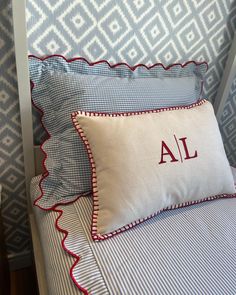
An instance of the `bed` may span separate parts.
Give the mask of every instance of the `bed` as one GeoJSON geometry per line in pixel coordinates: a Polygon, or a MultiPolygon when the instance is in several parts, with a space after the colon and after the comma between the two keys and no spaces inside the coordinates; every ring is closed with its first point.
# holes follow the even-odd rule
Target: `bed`
{"type": "MultiPolygon", "coordinates": [[[[33,140],[32,118],[30,85],[29,80],[25,26],[25,7],[18,1],[13,1],[14,22],[17,70],[22,73],[18,77],[20,100],[27,192],[29,200],[29,213],[40,294],[133,294],[235,294],[236,286],[236,197],[217,199],[212,202],[205,202],[215,198],[192,201],[195,203],[184,202],[182,206],[174,206],[175,210],[165,210],[160,214],[160,210],[146,218],[141,218],[135,223],[128,223],[129,227],[111,231],[107,234],[97,234],[98,229],[91,234],[91,217],[99,214],[94,210],[95,180],[91,151],[87,149],[91,166],[92,176],[93,198],[87,192],[65,204],[58,205],[62,199],[56,199],[57,203],[49,203],[45,211],[41,210],[32,204],[40,200],[42,176],[35,176],[42,172],[41,162],[43,157],[38,148],[34,147],[33,140]]],[[[236,37],[229,58],[224,79],[219,92],[223,99],[216,99],[216,115],[228,96],[229,83],[233,78],[235,58],[234,52],[236,41],[236,37]]],[[[180,150],[180,142],[185,152],[185,160],[197,158],[197,150],[189,150],[187,144],[186,137],[175,138],[181,162],[184,162],[180,150]]],[[[162,141],[161,159],[159,164],[165,163],[165,156],[171,157],[171,163],[179,161],[165,142],[162,141]]],[[[145,108],[139,113],[131,108],[128,115],[118,115],[126,120],[128,116],[144,115],[145,108]]],[[[88,116],[105,117],[110,115],[90,112],[88,116]]],[[[196,86],[197,91],[202,90],[202,81],[196,86]]],[[[127,70],[127,65],[122,64],[126,71],[134,71],[135,67],[127,70]]],[[[78,115],[85,116],[91,109],[85,109],[84,113],[78,115]]],[[[236,182],[236,171],[232,167],[232,173],[236,182]]],[[[214,186],[214,175],[208,180],[214,186]]],[[[81,130],[77,128],[82,140],[86,143],[86,138],[81,137],[81,130]]],[[[73,113],[72,117],[76,120],[77,113],[73,113]]],[[[179,66],[184,69],[189,63],[179,66]]],[[[59,192],[53,187],[56,197],[59,192]]],[[[182,107],[177,107],[173,110],[182,110],[182,107]]],[[[48,176],[44,170],[43,179],[48,176]]],[[[220,179],[216,177],[215,187],[220,179]]],[[[170,69],[162,66],[165,71],[170,69]]],[[[111,117],[117,117],[114,112],[111,117]]],[[[163,111],[167,111],[168,104],[163,111]]],[[[78,127],[77,121],[74,127],[78,127]]],[[[202,101],[200,105],[206,103],[202,101]]],[[[106,62],[107,66],[112,67],[106,62]]]]}
{"type": "MultiPolygon", "coordinates": [[[[81,285],[89,285],[89,293],[100,294],[197,294],[234,294],[236,286],[235,254],[236,226],[235,213],[236,199],[221,200],[184,208],[173,211],[168,211],[145,224],[143,224],[122,236],[115,241],[111,239],[109,244],[97,244],[94,248],[89,233],[89,217],[91,213],[91,202],[90,198],[84,198],[69,205],[58,207],[63,213],[58,222],[60,228],[64,231],[68,231],[69,235],[65,242],[67,250],[71,250],[82,258],[75,266],[76,259],[64,251],[61,244],[65,234],[55,229],[55,223],[59,215],[55,212],[44,212],[35,207],[34,212],[39,233],[45,267],[46,280],[49,294],[81,294],[71,279],[69,271],[73,266],[74,277],[84,273],[81,285]],[[84,269],[80,266],[85,256],[89,256],[89,265],[84,269]],[[147,240],[146,230],[152,230],[153,236],[147,240]],[[150,268],[153,275],[148,277],[144,274],[150,273],[150,268]],[[88,249],[92,251],[92,257],[87,253],[88,249]],[[83,212],[82,221],[78,212],[83,212]],[[86,241],[82,238],[86,232],[86,241]],[[79,222],[83,222],[80,229],[79,222]]],[[[34,177],[31,184],[31,195],[33,200],[37,195],[39,177],[34,177]]],[[[236,173],[234,168],[234,174],[236,180],[236,173]]]]}

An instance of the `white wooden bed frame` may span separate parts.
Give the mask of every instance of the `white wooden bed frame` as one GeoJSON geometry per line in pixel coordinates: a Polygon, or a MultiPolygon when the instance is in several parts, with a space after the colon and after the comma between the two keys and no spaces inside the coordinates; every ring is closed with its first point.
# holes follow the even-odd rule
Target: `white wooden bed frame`
{"type": "Polygon", "coordinates": [[[30,180],[36,175],[40,173],[39,162],[36,160],[39,149],[34,147],[33,140],[33,128],[31,98],[31,92],[28,67],[28,52],[26,24],[26,4],[25,0],[12,0],[13,19],[15,50],[16,64],[18,84],[19,100],[21,121],[24,163],[25,171],[26,189],[28,209],[29,219],[32,238],[33,248],[39,291],[40,295],[49,295],[46,280],[46,275],[44,261],[42,255],[42,251],[39,238],[38,230],[32,210],[32,204],[30,196],[30,180]]]}
{"type": "MultiPolygon", "coordinates": [[[[40,295],[47,295],[48,293],[45,274],[45,270],[39,238],[38,231],[32,209],[30,194],[30,180],[36,175],[40,174],[41,170],[40,159],[42,159],[39,148],[34,146],[33,141],[32,113],[31,100],[31,93],[28,66],[28,53],[25,8],[26,5],[25,0],[12,0],[14,36],[15,46],[16,66],[18,75],[18,86],[21,122],[24,159],[25,175],[29,217],[31,229],[35,262],[39,289],[40,295]]],[[[231,86],[236,73],[236,34],[235,34],[228,57],[223,77],[219,87],[214,106],[217,119],[219,120],[230,91],[231,86]]]]}

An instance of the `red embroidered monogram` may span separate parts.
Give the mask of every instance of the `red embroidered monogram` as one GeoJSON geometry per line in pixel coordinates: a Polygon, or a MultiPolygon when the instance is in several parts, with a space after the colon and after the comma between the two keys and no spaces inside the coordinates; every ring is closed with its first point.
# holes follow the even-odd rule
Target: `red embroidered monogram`
{"type": "Polygon", "coordinates": [[[162,160],[158,163],[161,164],[168,162],[163,160],[164,156],[169,155],[171,157],[171,161],[169,162],[178,162],[178,161],[174,156],[170,149],[164,141],[162,141],[161,159],[162,160]],[[166,150],[166,152],[163,151],[166,150]]]}
{"type": "MultiPolygon", "coordinates": [[[[191,157],[186,143],[187,137],[184,137],[177,139],[175,135],[174,136],[179,153],[181,163],[182,161],[183,163],[183,159],[180,147],[178,142],[178,140],[181,141],[185,154],[184,160],[187,160],[192,159],[198,157],[198,154],[196,150],[195,150],[193,155],[191,157]]],[[[161,144],[161,159],[159,163],[160,164],[168,163],[166,162],[168,161],[164,160],[164,156],[168,156],[171,158],[170,162],[180,162],[168,146],[165,141],[162,141],[161,144]]]]}
{"type": "Polygon", "coordinates": [[[181,140],[185,151],[185,153],[186,157],[184,159],[186,160],[198,157],[198,154],[196,150],[195,151],[193,156],[190,156],[189,153],[186,142],[187,137],[182,137],[184,138],[179,138],[180,142],[181,140]]]}
{"type": "MultiPolygon", "coordinates": [[[[124,113],[101,113],[78,111],[72,114],[73,123],[83,141],[89,157],[92,172],[93,200],[93,211],[91,229],[92,237],[94,241],[104,240],[121,233],[147,220],[163,211],[187,206],[220,198],[235,198],[235,189],[233,185],[232,173],[229,169],[226,155],[220,164],[214,159],[224,152],[223,147],[213,109],[209,102],[202,100],[197,103],[189,106],[166,108],[156,110],[124,113]],[[107,142],[106,138],[111,138],[118,125],[125,126],[124,122],[133,128],[143,126],[144,122],[150,122],[150,120],[139,120],[138,116],[153,117],[154,122],[153,126],[158,126],[158,130],[152,130],[152,143],[146,145],[146,152],[152,154],[148,168],[147,174],[141,165],[136,165],[135,159],[141,156],[146,160],[146,156],[143,152],[143,144],[139,140],[135,151],[131,147],[124,150],[115,143],[108,152],[103,146],[107,142]],[[189,159],[198,158],[199,163],[192,161],[177,173],[172,169],[172,173],[164,173],[153,164],[153,159],[158,155],[160,163],[173,162],[182,162],[189,159]],[[191,133],[191,125],[196,126],[201,121],[205,122],[205,125],[212,124],[215,129],[215,137],[208,142],[209,146],[208,150],[214,151],[214,155],[208,155],[201,151],[198,142],[204,142],[212,132],[212,128],[204,129],[204,133],[199,134],[195,131],[191,133]],[[122,170],[117,169],[113,174],[113,162],[100,161],[104,151],[113,159],[115,149],[118,163],[122,163],[122,170]],[[198,167],[202,165],[210,176],[212,170],[209,166],[210,161],[217,165],[218,170],[214,169],[214,175],[218,174],[218,182],[211,181],[211,177],[206,177],[198,167]],[[185,118],[186,124],[183,129],[176,128],[176,121],[172,124],[174,114],[177,121],[180,115],[185,118]],[[94,128],[98,123],[104,125],[99,136],[94,128]],[[167,133],[163,131],[158,121],[170,127],[167,133]],[[135,188],[139,187],[140,179],[146,179],[147,185],[144,181],[138,190],[133,191],[130,184],[135,188]],[[151,177],[155,191],[149,192],[149,185],[151,177]],[[196,169],[194,182],[191,180],[191,169],[196,169]],[[129,156],[136,151],[134,161],[128,162],[129,156]],[[176,129],[177,134],[186,134],[181,137],[169,132],[176,129]],[[180,174],[184,181],[184,185],[177,179],[180,174]],[[147,199],[151,207],[143,207],[143,203],[147,204],[147,199]],[[105,117],[110,118],[116,117],[115,120],[106,120],[105,117]],[[199,192],[199,184],[205,188],[199,192]],[[166,204],[164,196],[169,196],[166,204]],[[172,142],[166,139],[173,136],[172,142]],[[223,166],[225,171],[222,176],[221,172],[223,166]],[[125,152],[127,161],[123,161],[125,152]],[[117,185],[118,175],[120,178],[118,187],[117,185]],[[131,199],[135,202],[131,208],[131,199]],[[132,120],[125,119],[132,115],[132,120]],[[107,182],[108,173],[111,181],[107,182]],[[103,212],[113,212],[107,215],[103,212]],[[174,111],[180,113],[175,115],[174,111]],[[190,129],[185,130],[189,125],[190,129]],[[190,110],[194,108],[194,113],[190,110]],[[122,187],[122,197],[120,187],[122,187]],[[157,132],[161,135],[156,136],[157,132]],[[135,198],[132,197],[135,192],[135,198]],[[115,208],[120,208],[120,211],[115,208]]],[[[144,138],[148,125],[140,133],[140,138],[144,138]]],[[[145,140],[149,143],[150,133],[145,140]]],[[[181,125],[181,118],[177,123],[181,125]]]]}

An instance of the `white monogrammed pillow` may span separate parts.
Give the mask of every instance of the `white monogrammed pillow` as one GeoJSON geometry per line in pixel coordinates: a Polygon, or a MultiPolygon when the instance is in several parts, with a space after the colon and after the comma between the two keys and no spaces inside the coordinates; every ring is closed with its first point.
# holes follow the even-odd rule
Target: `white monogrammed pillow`
{"type": "Polygon", "coordinates": [[[236,197],[233,176],[224,149],[218,126],[212,106],[209,102],[203,100],[198,103],[187,107],[180,107],[143,112],[116,114],[108,114],[84,112],[76,112],[72,114],[73,121],[88,151],[93,175],[93,200],[94,204],[92,226],[92,236],[94,240],[101,240],[123,231],[155,215],[163,210],[185,206],[207,200],[224,197],[236,197]]]}

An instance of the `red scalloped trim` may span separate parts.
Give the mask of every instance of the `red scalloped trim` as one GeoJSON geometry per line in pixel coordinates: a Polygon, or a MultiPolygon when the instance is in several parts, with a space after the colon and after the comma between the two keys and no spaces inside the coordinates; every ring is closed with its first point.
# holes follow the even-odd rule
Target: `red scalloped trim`
{"type": "MultiPolygon", "coordinates": [[[[154,67],[158,66],[162,66],[164,70],[168,70],[175,66],[179,66],[182,68],[186,67],[188,64],[192,63],[198,66],[205,64],[208,71],[208,63],[205,61],[201,62],[197,62],[192,60],[187,62],[183,64],[177,63],[172,64],[165,67],[162,63],[156,63],[150,66],[142,64],[138,64],[133,66],[128,65],[128,64],[123,62],[111,65],[107,60],[102,60],[94,62],[90,62],[86,59],[82,57],[76,57],[71,59],[67,59],[67,58],[61,55],[55,54],[56,55],[51,55],[41,58],[34,55],[28,55],[28,58],[35,58],[42,61],[55,57],[59,57],[63,59],[69,63],[76,61],[81,60],[85,62],[90,66],[96,66],[94,65],[105,63],[111,68],[115,68],[123,65],[127,67],[132,71],[139,67],[144,67],[149,70],[154,67]]],[[[41,209],[46,211],[51,210],[58,205],[67,204],[71,202],[71,201],[60,202],[55,204],[51,207],[45,208],[38,204],[39,200],[43,199],[44,193],[42,186],[42,181],[48,177],[49,173],[45,164],[48,156],[46,152],[43,148],[44,144],[51,138],[51,135],[43,123],[42,119],[44,115],[43,110],[36,105],[32,100],[33,106],[41,113],[40,120],[42,125],[48,137],[44,140],[40,146],[40,150],[41,150],[44,156],[42,163],[43,168],[45,172],[43,173],[39,183],[40,192],[41,192],[40,196],[35,200],[33,204],[41,209]]],[[[77,196],[77,200],[79,197],[89,195],[90,192],[86,192],[77,196]]],[[[34,82],[30,79],[31,85],[31,94],[35,86],[34,82]]],[[[201,81],[201,86],[200,97],[203,90],[203,81],[201,81]]]]}
{"type": "MultiPolygon", "coordinates": [[[[87,290],[85,288],[78,284],[78,283],[76,279],[73,274],[73,272],[75,268],[79,262],[81,257],[70,250],[66,247],[65,242],[68,236],[69,232],[61,227],[59,225],[59,221],[62,216],[64,212],[62,209],[58,209],[54,208],[53,211],[59,213],[59,214],[55,221],[55,226],[58,231],[64,234],[64,236],[62,240],[61,239],[61,244],[64,251],[75,258],[75,260],[73,264],[70,268],[70,276],[77,287],[86,295],[88,295],[89,294],[87,290]]],[[[206,200],[196,202],[198,203],[202,203],[204,202],[213,200],[212,198],[211,200],[206,200]]],[[[181,206],[177,208],[175,209],[179,209],[185,206],[181,206]]],[[[166,211],[170,209],[165,209],[161,211],[166,211]]],[[[224,198],[222,197],[218,197],[217,199],[224,198]]],[[[191,205],[193,204],[188,204],[190,205],[186,205],[186,207],[191,205]]],[[[235,184],[235,189],[236,187],[236,182],[235,184]]],[[[230,197],[226,196],[229,198],[232,198],[230,197]]]]}
{"type": "MultiPolygon", "coordinates": [[[[64,234],[64,236],[61,242],[63,250],[75,258],[75,260],[73,264],[70,268],[70,276],[77,287],[86,295],[88,295],[89,294],[87,290],[85,288],[78,284],[75,277],[74,278],[73,272],[75,268],[79,262],[81,257],[70,250],[66,247],[65,242],[68,236],[69,232],[61,227],[59,225],[59,221],[62,216],[64,212],[62,209],[58,209],[54,208],[53,211],[59,213],[59,214],[55,221],[55,226],[58,231],[64,234]]],[[[204,201],[199,201],[196,203],[200,203],[204,202],[209,201],[211,200],[202,200],[204,201]]],[[[179,209],[185,206],[179,206],[181,207],[177,207],[176,209],[179,209]]],[[[170,209],[165,209],[161,211],[166,211],[170,209]]],[[[186,205],[186,207],[191,205],[193,204],[188,204],[190,205],[186,205]]],[[[236,188],[236,182],[235,184],[235,190],[236,188]]],[[[220,199],[220,196],[219,198],[216,199],[220,199]]]]}
{"type": "Polygon", "coordinates": [[[149,70],[150,69],[157,66],[161,66],[164,68],[162,69],[169,70],[171,67],[176,66],[180,66],[183,68],[189,64],[192,63],[196,65],[197,66],[204,64],[206,65],[208,71],[208,64],[206,61],[200,62],[198,62],[191,60],[183,64],[179,63],[176,63],[165,66],[161,63],[156,63],[150,66],[148,66],[144,64],[137,64],[133,66],[131,66],[124,62],[117,63],[112,65],[106,60],[101,60],[94,62],[90,62],[86,59],[82,57],[76,57],[71,59],[67,59],[67,58],[61,55],[57,54],[53,55],[51,55],[41,58],[34,55],[30,55],[27,57],[31,58],[35,58],[40,60],[43,61],[53,57],[59,57],[64,59],[68,63],[79,60],[85,61],[89,66],[93,66],[98,64],[105,63],[111,68],[115,68],[123,65],[127,67],[132,71],[139,67],[144,67],[149,70]]]}
{"type": "Polygon", "coordinates": [[[34,82],[31,80],[30,79],[31,87],[31,100],[32,104],[40,113],[40,120],[41,124],[46,132],[47,136],[47,137],[40,145],[40,149],[44,156],[42,163],[42,164],[44,171],[42,174],[42,175],[39,182],[39,188],[41,193],[39,197],[34,200],[33,205],[37,206],[41,209],[44,210],[48,210],[53,209],[53,207],[48,209],[46,209],[42,207],[38,204],[37,203],[43,196],[44,194],[42,186],[42,182],[49,174],[48,169],[47,171],[46,165],[45,163],[47,158],[47,154],[45,150],[44,152],[43,146],[46,142],[48,140],[51,138],[51,135],[45,126],[42,120],[44,114],[43,110],[38,107],[34,102],[32,98],[32,93],[33,89],[35,86],[34,82]]]}
{"type": "Polygon", "coordinates": [[[64,236],[61,242],[62,247],[68,254],[72,255],[75,259],[75,260],[73,264],[70,269],[70,276],[75,284],[84,295],[88,295],[89,294],[88,292],[85,288],[78,284],[78,283],[76,280],[76,279],[73,274],[73,271],[75,267],[78,263],[80,259],[80,256],[69,250],[65,245],[65,240],[67,239],[69,232],[59,226],[59,219],[60,219],[64,212],[63,210],[54,208],[53,211],[59,213],[58,217],[56,218],[55,225],[56,229],[60,232],[64,234],[64,236]]]}
{"type": "MultiPolygon", "coordinates": [[[[90,194],[90,192],[86,192],[78,196],[73,200],[67,200],[59,202],[50,207],[45,208],[38,204],[38,201],[42,199],[44,195],[44,193],[42,185],[42,181],[49,175],[49,171],[47,170],[46,163],[45,165],[48,156],[46,152],[43,147],[46,142],[51,139],[51,135],[44,124],[42,119],[44,115],[44,111],[36,105],[32,99],[31,100],[33,105],[40,113],[40,121],[45,131],[46,131],[47,137],[40,145],[40,149],[42,152],[44,156],[42,163],[42,164],[44,171],[41,177],[39,182],[40,196],[34,200],[33,205],[36,206],[45,211],[53,210],[56,206],[65,204],[69,204],[75,201],[79,198],[83,196],[86,196],[90,194]]],[[[31,82],[31,94],[34,87],[35,86],[33,81],[29,81],[31,82]]]]}
{"type": "MultiPolygon", "coordinates": [[[[117,63],[112,65],[106,60],[101,60],[94,62],[90,62],[86,59],[82,57],[76,57],[71,59],[67,59],[67,58],[63,56],[58,54],[53,54],[55,55],[51,55],[40,58],[40,57],[34,55],[30,55],[27,57],[31,58],[35,58],[41,61],[43,61],[54,57],[58,57],[63,59],[68,63],[69,63],[80,60],[86,62],[89,66],[93,66],[99,64],[105,63],[106,64],[111,68],[115,68],[121,66],[125,66],[131,70],[131,71],[135,71],[137,67],[144,67],[149,70],[157,66],[161,66],[165,71],[169,70],[173,67],[175,66],[179,66],[182,68],[186,67],[187,65],[192,63],[197,66],[204,64],[206,65],[206,70],[207,72],[209,67],[207,62],[205,61],[201,62],[197,62],[193,60],[191,60],[187,62],[182,64],[180,63],[174,63],[167,66],[165,66],[161,63],[156,63],[150,66],[148,66],[144,64],[137,64],[133,66],[131,66],[128,64],[124,62],[117,63]]],[[[201,82],[201,89],[199,97],[201,97],[203,90],[203,79],[201,82]]]]}
{"type": "Polygon", "coordinates": [[[99,212],[99,196],[98,194],[97,183],[96,166],[89,143],[84,132],[82,128],[76,119],[77,115],[93,116],[106,117],[112,117],[129,116],[146,114],[151,113],[159,113],[165,111],[170,111],[186,109],[190,109],[201,105],[207,102],[204,98],[198,102],[188,106],[172,107],[153,110],[136,112],[120,113],[103,113],[91,112],[79,111],[71,113],[72,120],[74,125],[86,148],[88,155],[90,163],[92,173],[92,177],[93,199],[93,210],[91,230],[91,234],[94,241],[104,240],[113,236],[121,233],[155,216],[164,211],[185,207],[196,204],[216,199],[225,198],[236,198],[236,194],[224,194],[207,197],[199,200],[194,201],[190,201],[179,204],[172,205],[162,209],[144,218],[139,219],[116,230],[107,234],[99,234],[97,231],[97,219],[99,212]]]}

